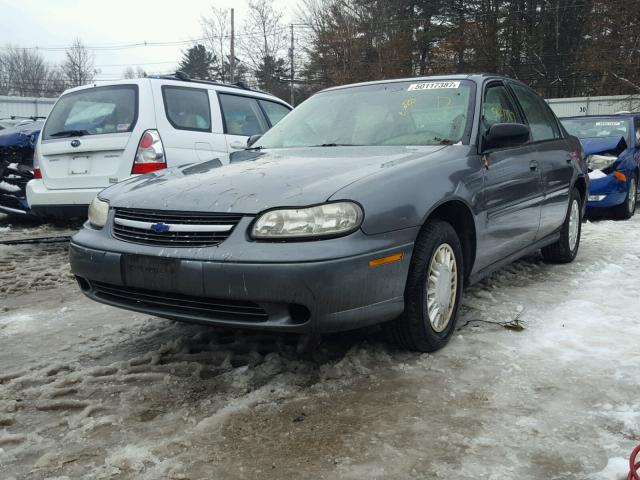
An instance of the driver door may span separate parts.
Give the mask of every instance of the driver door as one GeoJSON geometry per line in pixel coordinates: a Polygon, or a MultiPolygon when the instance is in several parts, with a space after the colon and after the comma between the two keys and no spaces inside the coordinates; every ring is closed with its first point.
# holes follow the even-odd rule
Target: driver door
{"type": "MultiPolygon", "coordinates": [[[[485,226],[482,261],[481,268],[491,265],[525,248],[534,243],[539,228],[543,195],[541,176],[535,150],[529,143],[522,146],[499,148],[484,153],[481,157],[483,164],[485,226]]],[[[515,100],[502,82],[493,82],[485,87],[481,115],[481,136],[494,124],[499,123],[525,123],[518,108],[515,100]]]]}

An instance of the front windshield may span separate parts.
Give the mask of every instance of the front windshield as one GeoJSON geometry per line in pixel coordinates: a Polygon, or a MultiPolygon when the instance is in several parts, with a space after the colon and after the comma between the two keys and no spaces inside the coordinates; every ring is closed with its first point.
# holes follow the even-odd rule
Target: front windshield
{"type": "Polygon", "coordinates": [[[312,97],[294,110],[263,136],[254,146],[266,148],[279,148],[348,145],[437,145],[457,143],[462,139],[469,119],[469,105],[473,83],[469,81],[416,81],[410,81],[368,85],[322,92],[312,97]]]}
{"type": "Polygon", "coordinates": [[[599,118],[563,119],[561,121],[566,130],[572,135],[582,139],[587,138],[597,138],[617,136],[623,136],[628,145],[629,141],[629,135],[630,123],[628,119],[612,118],[604,118],[599,118]]]}

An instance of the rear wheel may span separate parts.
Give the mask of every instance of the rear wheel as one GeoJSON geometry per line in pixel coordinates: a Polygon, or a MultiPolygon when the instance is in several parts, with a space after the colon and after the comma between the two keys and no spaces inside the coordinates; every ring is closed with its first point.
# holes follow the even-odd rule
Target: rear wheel
{"type": "Polygon", "coordinates": [[[567,215],[561,228],[560,239],[556,242],[541,249],[545,261],[552,263],[568,263],[574,260],[578,251],[580,242],[582,219],[582,203],[580,193],[575,187],[571,192],[567,215]]]}
{"type": "Polygon", "coordinates": [[[637,202],[637,189],[638,179],[635,172],[630,178],[627,187],[627,195],[624,202],[620,205],[614,208],[614,216],[619,219],[625,220],[631,218],[635,213],[637,202]]]}
{"type": "Polygon", "coordinates": [[[454,330],[462,291],[463,278],[463,261],[461,244],[455,230],[449,223],[439,220],[432,220],[425,225],[415,244],[405,291],[405,312],[398,318],[387,324],[387,328],[400,346],[408,350],[430,352],[440,349],[447,344],[454,330]]]}

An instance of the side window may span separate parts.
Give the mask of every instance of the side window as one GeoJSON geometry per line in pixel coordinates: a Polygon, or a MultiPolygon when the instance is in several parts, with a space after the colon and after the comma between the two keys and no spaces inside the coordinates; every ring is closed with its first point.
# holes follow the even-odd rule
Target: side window
{"type": "Polygon", "coordinates": [[[165,86],[162,89],[166,117],[174,128],[185,130],[206,131],[211,132],[211,119],[209,99],[207,90],[184,87],[165,86]]]}
{"type": "Polygon", "coordinates": [[[219,97],[227,134],[232,135],[236,135],[249,136],[263,133],[269,128],[256,99],[247,97],[220,93],[219,97]]]}
{"type": "Polygon", "coordinates": [[[482,116],[485,128],[488,129],[493,125],[499,123],[522,123],[521,119],[513,105],[505,86],[500,84],[489,85],[485,91],[484,100],[482,110],[482,116]]]}
{"type": "Polygon", "coordinates": [[[259,102],[266,114],[272,127],[275,125],[291,111],[288,108],[281,104],[274,102],[263,100],[259,100],[259,102]]]}
{"type": "Polygon", "coordinates": [[[640,146],[640,117],[635,117],[634,120],[634,132],[635,136],[636,146],[640,146]]]}
{"type": "Polygon", "coordinates": [[[523,110],[529,124],[533,142],[561,138],[560,131],[555,116],[542,97],[541,97],[531,90],[518,84],[510,84],[523,110]]]}

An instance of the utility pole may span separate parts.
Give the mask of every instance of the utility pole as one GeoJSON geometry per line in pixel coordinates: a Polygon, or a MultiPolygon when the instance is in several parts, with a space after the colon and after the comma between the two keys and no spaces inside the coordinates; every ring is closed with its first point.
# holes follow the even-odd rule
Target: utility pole
{"type": "Polygon", "coordinates": [[[295,101],[294,94],[294,25],[292,24],[290,25],[291,31],[291,35],[290,58],[290,104],[294,107],[294,99],[295,101]]]}
{"type": "Polygon", "coordinates": [[[234,42],[235,44],[234,31],[234,10],[235,9],[231,8],[231,25],[230,48],[230,83],[234,83],[235,77],[234,79],[235,69],[235,47],[234,42]]]}

